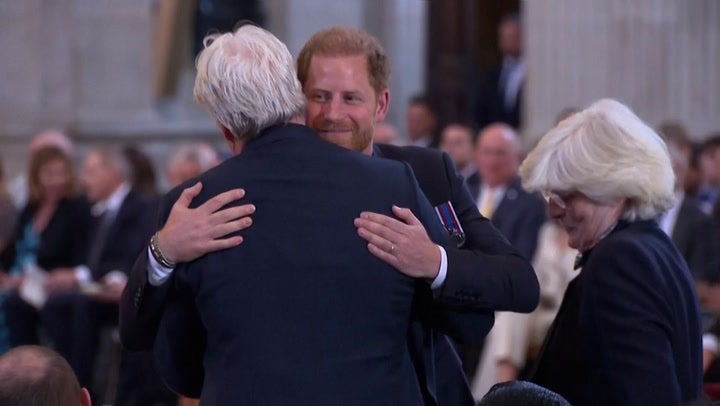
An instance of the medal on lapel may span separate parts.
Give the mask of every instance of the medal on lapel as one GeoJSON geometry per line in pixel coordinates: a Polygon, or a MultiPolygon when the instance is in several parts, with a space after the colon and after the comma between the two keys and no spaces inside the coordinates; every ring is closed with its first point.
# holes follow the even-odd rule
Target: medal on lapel
{"type": "Polygon", "coordinates": [[[453,242],[457,245],[458,248],[464,244],[466,239],[465,234],[460,223],[453,207],[450,201],[438,205],[434,208],[442,224],[448,233],[453,242]]]}

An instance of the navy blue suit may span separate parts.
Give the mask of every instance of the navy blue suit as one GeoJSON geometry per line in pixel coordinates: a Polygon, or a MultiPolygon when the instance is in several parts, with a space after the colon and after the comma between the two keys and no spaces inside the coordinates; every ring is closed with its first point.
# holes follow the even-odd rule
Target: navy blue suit
{"type": "Polygon", "coordinates": [[[668,236],[660,230],[655,221],[639,221],[634,223],[620,222],[612,232],[583,257],[581,273],[568,286],[562,305],[543,346],[532,378],[533,382],[557,392],[575,405],[678,405],[697,400],[701,393],[701,324],[693,279],[686,263],[668,236]]]}
{"type": "MultiPolygon", "coordinates": [[[[201,400],[202,404],[389,404],[424,404],[406,339],[414,307],[432,297],[427,281],[411,279],[371,255],[351,222],[363,209],[391,215],[392,204],[410,208],[426,226],[430,236],[442,241],[446,236],[407,165],[371,158],[324,142],[305,126],[290,125],[273,127],[245,146],[244,152],[199,177],[205,187],[194,203],[198,205],[225,190],[242,186],[258,209],[253,216],[253,226],[243,232],[245,240],[240,247],[209,254],[177,268],[174,275],[175,289],[166,307],[155,348],[169,384],[179,392],[195,396],[198,382],[202,384],[201,400]],[[197,358],[185,351],[176,331],[182,331],[184,337],[199,336],[197,343],[204,344],[204,379],[173,385],[173,373],[197,367],[197,358]]],[[[461,325],[465,320],[447,318],[448,329],[461,325]]]]}
{"type": "MultiPolygon", "coordinates": [[[[434,300],[427,295],[418,303],[408,337],[411,353],[427,405],[469,405],[474,403],[456,353],[441,332],[449,335],[459,342],[480,342],[492,325],[494,309],[524,312],[533,310],[538,302],[539,290],[537,280],[528,260],[524,259],[491,224],[488,220],[480,216],[474,202],[448,156],[435,150],[424,148],[375,145],[374,156],[407,162],[413,169],[423,192],[433,206],[447,202],[451,203],[464,230],[465,240],[461,247],[447,246],[446,250],[448,258],[448,273],[444,285],[435,295],[434,300]],[[474,313],[478,320],[463,331],[460,327],[468,323],[449,323],[441,314],[448,311],[455,311],[466,317],[474,313]]],[[[123,345],[130,350],[141,350],[152,346],[155,339],[160,314],[165,304],[169,283],[157,287],[147,284],[147,255],[143,254],[138,259],[133,269],[121,303],[120,330],[123,345]]],[[[167,199],[163,212],[163,222],[179,192],[175,191],[175,198],[167,199]]],[[[189,376],[185,381],[198,381],[197,377],[189,376]]],[[[185,337],[182,331],[178,331],[176,337],[185,337]]]]}
{"type": "MultiPolygon", "coordinates": [[[[546,220],[545,205],[539,195],[528,193],[523,189],[519,178],[515,178],[509,183],[501,201],[492,214],[491,220],[494,225],[526,259],[532,260],[537,246],[539,230],[546,220]]],[[[480,197],[480,187],[482,180],[477,173],[468,178],[468,187],[476,202],[480,197]]]]}

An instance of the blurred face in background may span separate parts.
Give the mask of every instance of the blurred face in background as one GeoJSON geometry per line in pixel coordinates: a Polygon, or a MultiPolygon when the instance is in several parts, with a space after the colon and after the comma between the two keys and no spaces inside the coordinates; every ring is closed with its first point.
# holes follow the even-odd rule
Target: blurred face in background
{"type": "Polygon", "coordinates": [[[97,202],[109,198],[121,184],[123,180],[122,175],[118,169],[106,162],[104,156],[98,152],[92,152],[86,157],[83,168],[82,181],[87,198],[92,202],[97,202]]]}
{"type": "Polygon", "coordinates": [[[521,55],[522,49],[521,27],[518,21],[512,20],[505,20],[499,27],[498,33],[499,37],[499,48],[502,54],[514,57],[518,57],[521,55]]]}
{"type": "Polygon", "coordinates": [[[186,181],[187,180],[197,177],[202,173],[202,169],[200,165],[197,161],[189,160],[185,159],[174,162],[167,168],[166,175],[167,180],[170,187],[173,188],[186,181]]]}
{"type": "Polygon", "coordinates": [[[37,203],[42,202],[49,203],[53,203],[70,196],[74,191],[75,182],[72,162],[69,157],[62,151],[55,147],[43,147],[33,152],[30,159],[28,180],[29,188],[29,201],[37,203]]]}
{"type": "Polygon", "coordinates": [[[306,117],[308,126],[315,130],[324,140],[345,148],[368,154],[372,153],[372,140],[376,123],[382,121],[386,115],[389,101],[389,91],[385,88],[378,95],[370,83],[366,56],[361,55],[349,56],[330,56],[314,55],[310,62],[307,79],[304,84],[303,88],[307,101],[306,117]]]}
{"type": "Polygon", "coordinates": [[[434,114],[424,103],[411,103],[408,107],[406,113],[406,122],[408,137],[414,141],[426,136],[432,135],[435,129],[436,121],[434,114]]]}
{"type": "Polygon", "coordinates": [[[439,147],[442,151],[447,152],[453,160],[457,168],[461,170],[469,165],[473,160],[473,135],[470,128],[462,125],[455,124],[451,124],[444,129],[441,135],[441,141],[439,147]]]}
{"type": "Polygon", "coordinates": [[[700,166],[704,182],[714,187],[720,186],[720,147],[714,147],[703,151],[700,157],[700,166]]]}
{"type": "Polygon", "coordinates": [[[67,162],[61,159],[54,159],[41,166],[38,173],[38,179],[45,198],[50,201],[58,201],[68,196],[68,189],[72,179],[72,172],[67,162]]]}
{"type": "Polygon", "coordinates": [[[520,162],[521,154],[519,141],[514,131],[509,127],[503,124],[492,124],[484,129],[480,134],[477,143],[475,152],[478,169],[483,181],[487,186],[492,187],[506,185],[516,177],[520,162]]]}

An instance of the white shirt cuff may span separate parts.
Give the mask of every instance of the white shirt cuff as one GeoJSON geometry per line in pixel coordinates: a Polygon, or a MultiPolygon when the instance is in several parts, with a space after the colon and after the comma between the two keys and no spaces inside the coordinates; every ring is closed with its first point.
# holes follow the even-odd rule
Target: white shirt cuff
{"type": "Polygon", "coordinates": [[[431,285],[431,289],[434,290],[439,289],[443,284],[446,278],[447,272],[447,257],[445,249],[441,245],[436,246],[439,248],[441,256],[441,262],[439,271],[437,277],[433,281],[431,285]]]}
{"type": "Polygon", "coordinates": [[[148,281],[151,285],[155,286],[159,286],[166,282],[169,278],[174,270],[174,268],[169,268],[165,267],[158,262],[154,257],[151,252],[148,246],[147,253],[149,259],[147,267],[148,281]]]}
{"type": "Polygon", "coordinates": [[[79,265],[74,268],[75,275],[79,285],[85,285],[92,282],[92,276],[90,270],[87,266],[83,265],[79,265]]]}

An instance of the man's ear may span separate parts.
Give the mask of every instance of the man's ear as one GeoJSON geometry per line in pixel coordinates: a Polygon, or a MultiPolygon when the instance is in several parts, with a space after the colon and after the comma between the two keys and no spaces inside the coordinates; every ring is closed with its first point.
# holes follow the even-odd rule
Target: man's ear
{"type": "Polygon", "coordinates": [[[375,118],[375,122],[380,122],[384,121],[384,120],[389,108],[390,96],[390,91],[386,88],[379,93],[377,97],[377,104],[375,118]]]}
{"type": "Polygon", "coordinates": [[[80,406],[91,406],[91,400],[90,395],[87,389],[85,388],[81,388],[80,395],[80,406]]]}

